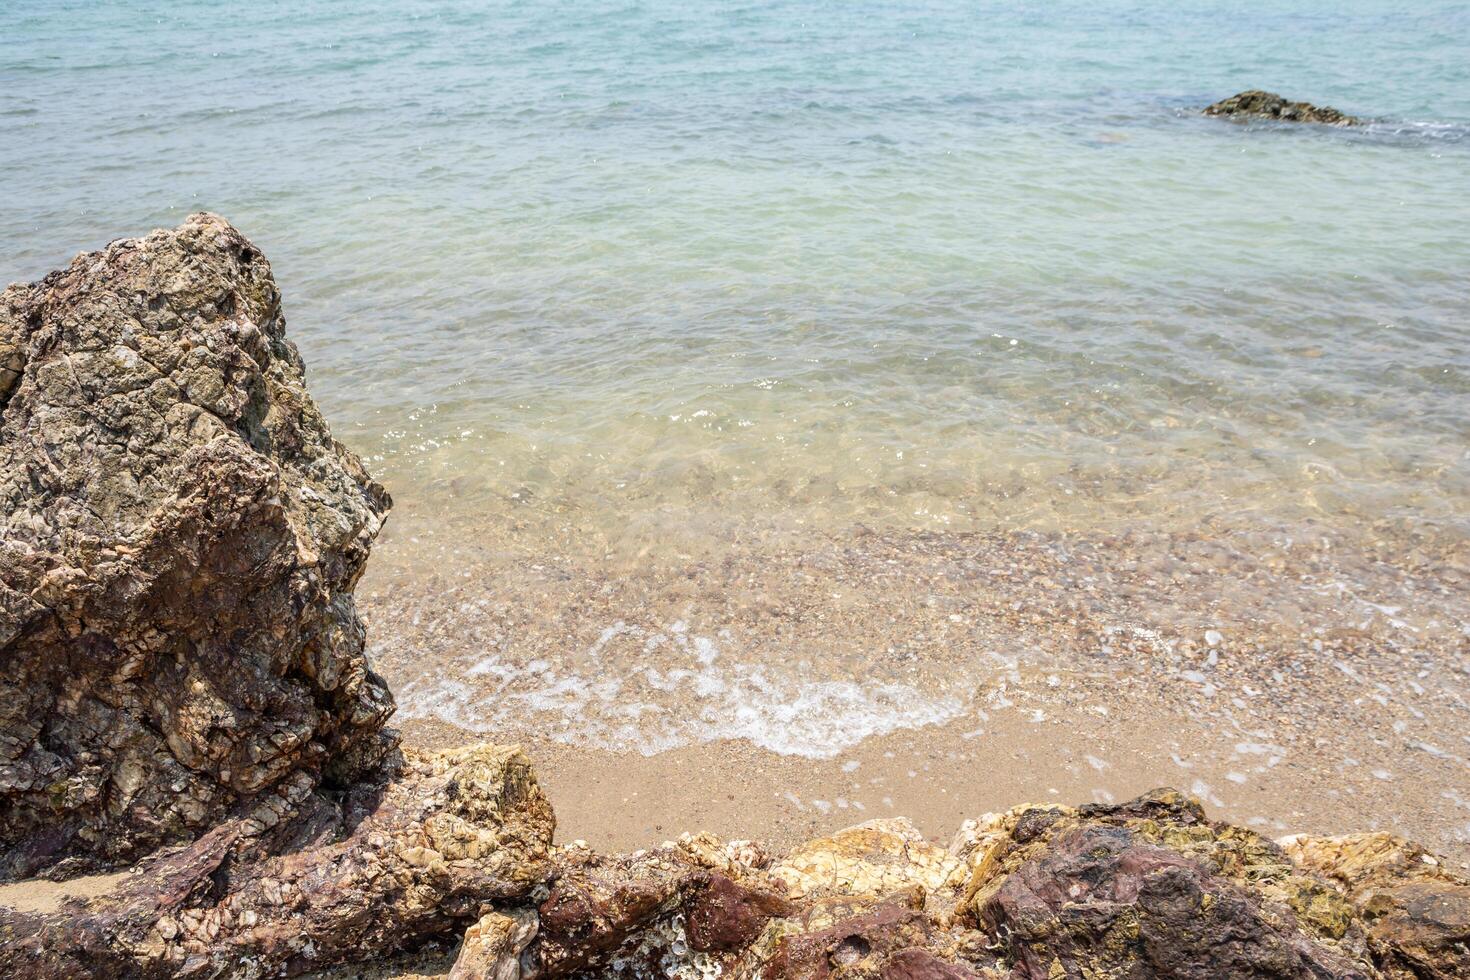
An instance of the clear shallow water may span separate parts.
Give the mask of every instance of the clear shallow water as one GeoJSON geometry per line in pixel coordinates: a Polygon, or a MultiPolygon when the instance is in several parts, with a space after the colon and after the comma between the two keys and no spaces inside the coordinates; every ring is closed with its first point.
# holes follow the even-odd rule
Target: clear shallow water
{"type": "Polygon", "coordinates": [[[76,250],[207,207],[230,216],[272,255],[317,394],[340,430],[405,497],[457,478],[454,496],[478,508],[553,496],[613,524],[646,505],[815,508],[813,520],[888,519],[921,524],[1087,522],[1225,511],[1464,520],[1470,419],[1470,140],[1470,4],[1298,4],[1264,15],[1211,4],[821,4],[456,5],[412,2],[219,5],[170,2],[9,4],[0,15],[0,244],[0,278],[35,278],[76,250]],[[1246,127],[1196,117],[1189,109],[1254,84],[1381,119],[1364,131],[1246,127]]]}
{"type": "MultiPolygon", "coordinates": [[[[1311,526],[1349,537],[1391,526],[1462,539],[1470,518],[1470,3],[1292,3],[1265,13],[1206,3],[1011,3],[481,4],[315,1],[287,4],[33,2],[0,6],[0,279],[34,279],[79,251],[210,208],[231,218],[271,256],[312,384],[338,435],[366,456],[400,501],[377,562],[400,587],[460,564],[489,593],[514,556],[710,554],[754,529],[1091,530],[1311,526]],[[1234,124],[1197,116],[1196,108],[1246,87],[1264,87],[1373,118],[1360,130],[1234,124]]],[[[879,707],[913,671],[871,667],[859,638],[774,680],[773,745],[810,734],[813,684],[847,684],[871,669],[879,707]]],[[[567,675],[524,668],[624,621],[611,617],[497,653],[531,696],[552,695],[567,675]]],[[[664,636],[688,615],[690,635],[717,636],[729,623],[694,599],[647,599],[622,635],[664,636]]],[[[745,632],[720,670],[775,664],[790,651],[745,632]]],[[[456,606],[423,613],[451,636],[465,633],[475,596],[456,594],[456,606]]],[[[721,696],[709,731],[739,732],[739,702],[721,696]]],[[[433,661],[439,671],[483,662],[463,651],[433,661]]],[[[420,668],[384,639],[401,678],[420,668]]],[[[417,612],[381,610],[381,620],[420,623],[417,612]]]]}

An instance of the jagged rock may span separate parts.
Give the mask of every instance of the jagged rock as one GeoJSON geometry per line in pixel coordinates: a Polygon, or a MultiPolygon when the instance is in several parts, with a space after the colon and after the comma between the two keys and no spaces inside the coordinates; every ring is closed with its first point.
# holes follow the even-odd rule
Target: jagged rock
{"type": "Polygon", "coordinates": [[[1327,838],[1300,836],[1283,841],[1287,853],[1300,865],[1320,872],[1340,888],[1365,923],[1376,959],[1386,977],[1425,980],[1442,980],[1470,977],[1470,881],[1447,870],[1443,862],[1420,846],[1386,833],[1369,833],[1327,838]]]}
{"type": "Polygon", "coordinates": [[[1277,845],[1245,829],[1207,822],[1199,803],[1174,791],[1158,791],[1121,806],[1025,808],[990,820],[1004,832],[986,837],[958,913],[961,919],[1003,939],[1005,955],[1020,977],[1145,975],[1177,978],[1231,976],[1351,978],[1374,976],[1362,933],[1351,921],[1323,881],[1300,873],[1277,845]]]}
{"type": "Polygon", "coordinates": [[[540,922],[539,959],[542,968],[551,975],[568,975],[601,963],[658,916],[674,912],[691,881],[695,865],[676,852],[661,850],[628,858],[604,857],[583,850],[560,855],[551,891],[539,908],[540,922]]]}
{"type": "Polygon", "coordinates": [[[533,910],[519,910],[508,914],[493,912],[484,916],[466,931],[461,949],[447,980],[521,980],[524,966],[521,957],[538,930],[538,918],[533,910]]]}
{"type": "Polygon", "coordinates": [[[651,970],[658,961],[671,955],[700,955],[742,949],[774,915],[786,909],[782,885],[757,865],[769,861],[762,851],[741,841],[728,846],[705,833],[624,857],[603,857],[576,845],[559,851],[548,895],[539,907],[540,933],[535,954],[540,977],[569,976],[617,965],[619,969],[651,970]]]}
{"type": "Polygon", "coordinates": [[[193,843],[151,856],[111,892],[88,901],[72,901],[51,912],[26,912],[0,907],[0,977],[54,980],[82,978],[291,976],[332,964],[382,957],[480,920],[474,944],[500,972],[466,975],[512,980],[501,956],[517,957],[534,931],[534,913],[511,912],[514,928],[496,930],[495,907],[521,905],[547,876],[554,817],[519,749],[483,746],[409,761],[402,774],[390,782],[359,784],[330,821],[315,821],[319,841],[271,856],[242,856],[237,844],[253,832],[242,819],[227,820],[193,843]]]}
{"type": "Polygon", "coordinates": [[[1365,966],[1311,939],[1284,910],[1264,908],[1261,900],[1171,849],[1151,844],[1126,827],[1092,825],[1053,836],[1045,848],[1012,874],[977,909],[978,922],[986,932],[1000,937],[1017,976],[1040,980],[1058,974],[1111,976],[1143,971],[1157,977],[1198,978],[1245,976],[1349,978],[1366,976],[1365,966]]]}
{"type": "Polygon", "coordinates": [[[1467,976],[1462,962],[1470,887],[1423,850],[1383,836],[1324,841],[1300,839],[1284,847],[1245,829],[1208,820],[1198,801],[1174,790],[1158,790],[1122,805],[1028,806],[966,822],[947,851],[928,842],[903,820],[873,821],[799,846],[781,860],[730,861],[733,848],[705,834],[625,858],[600,857],[578,846],[560,851],[550,896],[540,907],[542,934],[520,956],[541,977],[724,977],[733,980],[952,980],[1248,977],[1385,980],[1467,976]],[[719,942],[709,942],[709,920],[719,922],[719,942]]]}
{"type": "Polygon", "coordinates": [[[757,938],[771,919],[791,914],[794,905],[782,896],[766,887],[740,882],[719,872],[710,872],[685,903],[686,930],[690,948],[697,952],[712,953],[726,953],[742,950],[757,938]]]}
{"type": "Polygon", "coordinates": [[[550,849],[553,819],[523,756],[513,749],[482,748],[426,758],[411,756],[401,779],[358,787],[332,815],[318,813],[319,793],[281,820],[295,831],[273,839],[278,855],[243,861],[234,842],[252,831],[229,821],[195,843],[151,858],[111,894],[46,913],[0,912],[0,974],[22,978],[294,975],[323,966],[386,955],[472,922],[453,972],[454,980],[707,977],[746,980],[1001,980],[1228,977],[1393,980],[1463,977],[1469,885],[1423,849],[1386,835],[1272,842],[1248,830],[1207,820],[1197,800],[1163,790],[1119,806],[1027,806],[967,822],[947,851],[927,842],[901,821],[875,821],[798,847],[778,862],[747,842],[724,843],[706,833],[623,857],[600,856],[581,845],[550,849]]]}
{"type": "Polygon", "coordinates": [[[1305,102],[1292,102],[1277,94],[1258,90],[1249,90],[1219,101],[1205,108],[1204,113],[1208,115],[1254,118],[1267,118],[1285,121],[1321,123],[1331,125],[1359,125],[1363,121],[1330,107],[1321,107],[1305,102]]]}
{"type": "Polygon", "coordinates": [[[394,744],[379,732],[394,703],[363,657],[363,632],[351,594],[390,501],[354,455],[335,441],[304,387],[302,359],[284,334],[281,299],[264,256],[223,219],[199,213],[174,230],[114,243],[31,285],[14,285],[0,294],[0,846],[0,881],[46,868],[60,875],[137,857],[160,843],[191,839],[228,816],[325,778],[343,786],[380,762],[394,744]]]}

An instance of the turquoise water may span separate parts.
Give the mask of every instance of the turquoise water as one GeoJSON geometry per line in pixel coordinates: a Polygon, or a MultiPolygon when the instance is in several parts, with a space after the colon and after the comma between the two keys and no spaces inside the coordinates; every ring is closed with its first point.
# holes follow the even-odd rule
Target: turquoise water
{"type": "Polygon", "coordinates": [[[759,518],[833,527],[859,521],[928,528],[1190,526],[1205,517],[1276,526],[1309,520],[1347,529],[1393,523],[1463,534],[1470,506],[1470,3],[1288,3],[1260,13],[1214,3],[750,3],[584,4],[39,2],[0,5],[0,280],[34,279],[79,251],[207,209],[229,216],[271,256],[316,393],[336,427],[397,493],[405,527],[522,509],[605,538],[727,529],[759,518]],[[1199,117],[1196,108],[1248,86],[1269,88],[1373,118],[1363,130],[1244,125],[1199,117]]]}

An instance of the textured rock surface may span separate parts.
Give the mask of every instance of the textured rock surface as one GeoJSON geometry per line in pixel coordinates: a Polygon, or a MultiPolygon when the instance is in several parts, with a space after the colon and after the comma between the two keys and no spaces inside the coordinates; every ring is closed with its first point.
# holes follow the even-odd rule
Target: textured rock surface
{"type": "MultiPolygon", "coordinates": [[[[332,964],[383,956],[480,921],[480,930],[466,952],[523,948],[535,929],[535,916],[527,911],[512,914],[515,927],[501,934],[485,922],[499,903],[528,903],[533,889],[546,880],[554,819],[525,758],[518,750],[484,746],[423,759],[412,759],[393,782],[360,784],[339,807],[320,808],[320,797],[311,796],[305,809],[284,815],[293,837],[275,841],[274,856],[249,849],[242,858],[238,843],[253,832],[242,820],[226,821],[192,844],[148,858],[112,892],[44,914],[0,909],[0,976],[42,978],[293,975],[332,964]]],[[[505,969],[487,974],[465,973],[506,979],[514,975],[505,969]]]]}
{"type": "Polygon", "coordinates": [[[697,834],[626,856],[601,856],[578,844],[552,848],[553,817],[524,756],[514,749],[485,746],[409,760],[398,778],[359,785],[334,807],[313,793],[266,835],[229,820],[192,844],[155,853],[108,890],[43,911],[0,910],[0,975],[25,978],[301,975],[335,964],[376,960],[466,928],[452,980],[524,980],[572,977],[887,980],[1121,980],[1125,978],[1294,978],[1384,980],[1464,978],[1470,884],[1420,848],[1385,834],[1271,841],[1245,829],[1208,820],[1196,800],[1165,789],[1120,806],[1025,806],[965,823],[948,849],[931,844],[902,820],[878,820],[808,843],[775,860],[757,845],[697,834]],[[236,843],[254,833],[255,846],[241,853],[236,843]]]}
{"type": "Polygon", "coordinates": [[[1292,102],[1277,94],[1258,90],[1250,90],[1227,98],[1208,106],[1204,111],[1206,115],[1265,118],[1297,122],[1309,122],[1333,125],[1358,125],[1362,121],[1330,107],[1321,107],[1305,102],[1292,102]]]}
{"type": "Polygon", "coordinates": [[[536,933],[539,925],[536,913],[528,908],[507,914],[496,912],[488,913],[466,931],[460,952],[449,975],[449,980],[520,980],[529,965],[523,962],[523,954],[536,933]]]}
{"type": "Polygon", "coordinates": [[[189,839],[240,807],[277,806],[323,777],[344,784],[374,765],[393,746],[379,731],[392,709],[391,696],[363,659],[363,630],[350,595],[390,500],[351,453],[334,441],[305,388],[301,358],[285,338],[280,296],[265,258],[222,218],[200,213],[175,230],[113,243],[32,285],[14,285],[0,295],[0,846],[0,877],[27,875],[67,857],[56,874],[131,858],[162,842],[189,839]]]}
{"type": "Polygon", "coordinates": [[[804,844],[775,861],[754,845],[687,836],[651,851],[610,859],[573,846],[557,853],[550,890],[538,910],[542,933],[516,957],[517,967],[536,977],[829,978],[886,980],[1186,978],[1354,978],[1465,977],[1465,911],[1470,885],[1414,845],[1378,835],[1334,840],[1296,839],[1283,846],[1244,829],[1207,820],[1197,800],[1162,789],[1118,806],[1027,806],[966,823],[947,850],[928,842],[904,820],[877,820],[804,844]]]}
{"type": "Polygon", "coordinates": [[[1442,861],[1419,846],[1387,833],[1368,833],[1329,838],[1295,837],[1283,842],[1287,853],[1301,866],[1320,872],[1336,885],[1361,917],[1378,960],[1389,977],[1438,979],[1470,977],[1470,890],[1463,879],[1445,869],[1442,861]]]}

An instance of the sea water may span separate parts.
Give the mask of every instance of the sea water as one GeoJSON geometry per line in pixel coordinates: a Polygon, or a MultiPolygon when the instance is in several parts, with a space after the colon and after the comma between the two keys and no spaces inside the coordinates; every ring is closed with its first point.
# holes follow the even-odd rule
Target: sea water
{"type": "MultiPolygon", "coordinates": [[[[210,209],[232,220],[270,256],[313,392],[335,428],[399,500],[368,582],[376,648],[412,709],[495,728],[506,696],[564,736],[657,747],[704,735],[830,746],[818,717],[850,716],[864,697],[882,726],[927,723],[965,700],[960,692],[874,661],[902,642],[844,633],[840,616],[802,636],[833,638],[820,656],[721,610],[736,573],[716,583],[709,563],[734,554],[752,567],[865,530],[946,536],[1000,532],[1323,536],[1346,545],[1393,532],[1455,548],[1470,520],[1470,3],[1051,2],[446,3],[423,0],[308,0],[243,4],[35,0],[0,4],[0,281],[35,279],[81,251],[210,209]],[[1365,117],[1353,128],[1230,122],[1199,115],[1209,101],[1258,86],[1365,117]],[[516,575],[516,600],[544,611],[539,632],[496,628],[497,644],[426,657],[428,626],[461,642],[516,575]],[[578,617],[584,599],[556,581],[669,568],[628,602],[578,617]],[[594,638],[618,623],[636,699],[606,685],[594,638]],[[688,670],[684,707],[650,728],[639,714],[673,669],[688,670]],[[672,627],[688,616],[723,658],[703,663],[672,627]]],[[[845,591],[829,568],[807,592],[838,604],[845,591]]]]}

